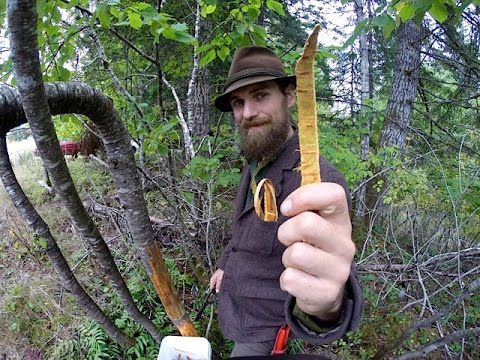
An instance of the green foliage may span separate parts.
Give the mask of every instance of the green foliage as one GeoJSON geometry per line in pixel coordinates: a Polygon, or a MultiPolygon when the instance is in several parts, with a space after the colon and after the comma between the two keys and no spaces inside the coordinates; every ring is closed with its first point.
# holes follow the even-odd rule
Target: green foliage
{"type": "Polygon", "coordinates": [[[82,135],[85,133],[85,129],[83,125],[79,120],[76,115],[65,114],[67,115],[63,115],[55,116],[53,119],[57,136],[59,140],[76,140],[76,141],[80,140],[82,135]]]}
{"type": "MultiPolygon", "coordinates": [[[[285,16],[285,10],[282,3],[274,0],[254,0],[242,1],[236,0],[228,5],[228,15],[223,22],[223,28],[228,29],[230,31],[220,33],[207,43],[199,47],[196,51],[201,54],[200,65],[205,66],[213,61],[218,57],[222,61],[226,60],[228,56],[236,47],[250,45],[266,45],[267,34],[264,28],[256,24],[257,21],[263,9],[267,9],[281,16],[285,16]]],[[[201,10],[202,18],[215,17],[219,11],[216,1],[203,1],[201,10]]]]}
{"type": "Polygon", "coordinates": [[[116,0],[112,0],[100,4],[95,11],[93,19],[98,19],[103,28],[108,28],[115,27],[119,28],[124,27],[129,27],[135,30],[139,30],[143,27],[146,27],[157,43],[161,36],[168,40],[172,40],[191,45],[196,45],[197,41],[193,36],[189,34],[187,25],[183,23],[179,23],[170,15],[162,12],[158,12],[152,5],[145,2],[131,2],[116,0]]]}
{"type": "Polygon", "coordinates": [[[159,122],[155,112],[153,112],[144,118],[144,122],[142,124],[138,124],[137,128],[133,129],[132,132],[135,136],[143,138],[143,148],[146,154],[152,155],[161,155],[165,156],[168,152],[168,148],[175,148],[180,138],[178,117],[174,117],[164,123],[159,122]]]}

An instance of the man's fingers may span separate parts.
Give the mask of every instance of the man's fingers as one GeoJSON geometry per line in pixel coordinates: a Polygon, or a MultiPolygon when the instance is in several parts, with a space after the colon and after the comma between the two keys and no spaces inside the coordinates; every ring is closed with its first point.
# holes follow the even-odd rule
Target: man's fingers
{"type": "Polygon", "coordinates": [[[293,268],[304,272],[318,278],[328,278],[332,281],[336,281],[340,283],[346,282],[349,276],[350,270],[348,259],[343,260],[307,243],[301,242],[297,242],[285,250],[282,256],[282,262],[285,268],[293,268]],[[339,266],[343,261],[346,265],[344,266],[339,266]],[[335,272],[331,271],[336,268],[335,272]]]}
{"type": "Polygon", "coordinates": [[[280,277],[280,286],[282,290],[286,291],[296,298],[297,303],[304,312],[311,314],[321,313],[331,308],[331,306],[337,302],[342,289],[337,282],[317,278],[300,270],[292,268],[286,268],[280,277]],[[323,309],[319,309],[318,298],[320,293],[322,298],[323,309]]]}
{"type": "Polygon", "coordinates": [[[305,211],[317,211],[321,216],[330,218],[340,214],[343,218],[347,217],[347,219],[341,219],[349,222],[348,213],[348,206],[345,191],[341,186],[335,183],[317,183],[300,187],[290,194],[282,203],[280,209],[283,215],[291,217],[299,214],[305,211]]]}
{"type": "Polygon", "coordinates": [[[315,213],[307,211],[296,216],[286,221],[279,227],[277,235],[280,242],[284,245],[288,247],[297,242],[305,242],[323,250],[333,255],[349,258],[353,258],[355,251],[355,247],[351,239],[351,228],[349,223],[342,227],[336,226],[322,217],[315,213]]]}

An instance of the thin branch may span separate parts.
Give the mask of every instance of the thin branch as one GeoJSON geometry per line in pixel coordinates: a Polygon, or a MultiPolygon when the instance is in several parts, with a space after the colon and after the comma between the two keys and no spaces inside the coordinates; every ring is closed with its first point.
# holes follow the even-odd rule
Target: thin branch
{"type": "Polygon", "coordinates": [[[456,331],[450,334],[445,336],[434,342],[422,347],[415,351],[403,354],[395,360],[406,360],[424,358],[428,354],[439,349],[444,346],[450,343],[455,342],[473,337],[480,337],[480,327],[470,329],[466,330],[462,330],[456,331]]]}

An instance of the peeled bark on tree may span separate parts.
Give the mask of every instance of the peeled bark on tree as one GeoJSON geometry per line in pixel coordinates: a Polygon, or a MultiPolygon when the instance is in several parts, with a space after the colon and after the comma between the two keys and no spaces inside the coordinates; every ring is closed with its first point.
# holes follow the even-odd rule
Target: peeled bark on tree
{"type": "MultiPolygon", "coordinates": [[[[145,327],[158,342],[161,338],[151,321],[137,309],[106,245],[94,223],[85,210],[76,191],[57,140],[50,114],[75,113],[87,115],[98,128],[105,146],[108,162],[121,204],[125,212],[129,228],[141,252],[147,272],[150,276],[166,310],[167,314],[183,335],[196,335],[196,330],[187,316],[179,300],[158,247],[154,240],[154,233],[149,220],[135,164],[129,136],[113,106],[110,99],[86,85],[74,84],[56,84],[48,86],[52,96],[48,95],[43,83],[39,65],[36,28],[36,1],[23,1],[13,0],[8,3],[8,20],[11,43],[12,58],[22,103],[9,104],[16,109],[7,109],[6,113],[22,115],[21,106],[26,111],[22,119],[28,119],[38,149],[54,185],[78,230],[91,244],[109,276],[122,302],[131,316],[145,327]],[[53,98],[56,106],[47,103],[47,98],[53,98]]],[[[0,123],[6,123],[6,119],[0,119],[0,123]]],[[[13,123],[22,122],[16,118],[13,123]]]]}
{"type": "Polygon", "coordinates": [[[17,210],[26,222],[38,236],[46,240],[47,244],[45,251],[53,266],[57,273],[60,277],[62,286],[69,291],[84,311],[104,329],[110,337],[123,346],[128,347],[133,345],[134,341],[122,332],[103,312],[83,288],[74,275],[44,220],[39,215],[23,191],[15,176],[8,156],[5,135],[0,135],[0,176],[7,192],[17,210]]]}
{"type": "Polygon", "coordinates": [[[8,19],[12,60],[18,85],[18,89],[24,111],[43,162],[50,176],[54,188],[60,196],[75,226],[84,239],[89,242],[111,282],[118,296],[129,315],[140,324],[145,327],[157,342],[161,342],[162,337],[151,320],[144,314],[139,311],[129,291],[127,286],[116,265],[112,255],[107,245],[95,224],[83,206],[70,174],[58,141],[51,117],[40,69],[37,40],[36,26],[31,26],[36,24],[36,1],[10,1],[8,5],[8,19]]]}

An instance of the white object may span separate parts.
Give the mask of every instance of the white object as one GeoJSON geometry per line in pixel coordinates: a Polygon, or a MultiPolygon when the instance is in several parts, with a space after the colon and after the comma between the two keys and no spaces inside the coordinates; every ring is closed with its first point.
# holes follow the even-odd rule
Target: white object
{"type": "Polygon", "coordinates": [[[159,354],[157,360],[211,360],[211,346],[207,338],[199,337],[166,336],[161,342],[159,354]]]}

